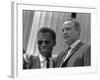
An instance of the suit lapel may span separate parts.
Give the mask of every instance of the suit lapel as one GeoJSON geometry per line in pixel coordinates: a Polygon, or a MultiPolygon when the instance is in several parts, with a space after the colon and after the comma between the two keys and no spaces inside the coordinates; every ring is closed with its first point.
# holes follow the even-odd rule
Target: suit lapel
{"type": "Polygon", "coordinates": [[[39,55],[38,58],[37,63],[38,63],[37,65],[40,69],[41,67],[41,65],[39,55]]]}
{"type": "Polygon", "coordinates": [[[34,68],[41,68],[40,63],[40,61],[39,56],[38,56],[34,58],[33,65],[34,68]]]}
{"type": "MultiPolygon", "coordinates": [[[[56,60],[55,67],[60,67],[62,63],[63,58],[66,51],[65,51],[61,53],[60,54],[57,58],[56,60]]],[[[71,57],[79,48],[80,47],[84,44],[81,42],[79,42],[76,46],[71,52],[66,60],[67,62],[71,57]]]]}
{"type": "Polygon", "coordinates": [[[82,42],[79,42],[76,46],[71,52],[67,58],[65,62],[69,62],[68,61],[72,56],[83,44],[82,42]]]}
{"type": "Polygon", "coordinates": [[[60,67],[61,64],[63,59],[64,53],[65,52],[61,52],[59,56],[57,58],[55,63],[55,67],[60,67]]]}

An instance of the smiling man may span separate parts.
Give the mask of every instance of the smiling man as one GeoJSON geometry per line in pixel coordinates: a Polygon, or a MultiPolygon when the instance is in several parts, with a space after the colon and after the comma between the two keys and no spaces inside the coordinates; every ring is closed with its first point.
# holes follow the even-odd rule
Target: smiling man
{"type": "Polygon", "coordinates": [[[81,66],[90,66],[91,64],[91,55],[90,51],[91,53],[90,47],[91,46],[86,43],[84,43],[80,40],[79,39],[81,31],[80,24],[79,22],[75,20],[69,19],[69,20],[64,22],[64,25],[62,29],[63,37],[66,45],[68,45],[68,48],[64,51],[61,52],[56,59],[55,66],[56,67],[66,67],[81,66]]]}
{"type": "MultiPolygon", "coordinates": [[[[27,59],[26,62],[27,64],[23,66],[27,66],[27,69],[44,68],[52,68],[53,67],[52,52],[54,45],[55,47],[56,41],[56,35],[54,31],[55,30],[53,30],[50,28],[44,27],[40,29],[37,36],[37,40],[38,48],[39,52],[40,52],[38,56],[29,56],[31,57],[27,59]]],[[[24,60],[25,62],[25,59],[24,60]]]]}

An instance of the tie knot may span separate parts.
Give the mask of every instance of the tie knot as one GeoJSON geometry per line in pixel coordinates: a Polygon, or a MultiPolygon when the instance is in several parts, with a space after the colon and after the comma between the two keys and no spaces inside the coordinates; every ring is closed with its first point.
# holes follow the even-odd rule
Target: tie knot
{"type": "Polygon", "coordinates": [[[69,51],[71,48],[72,47],[68,47],[65,51],[65,53],[69,51]]]}
{"type": "Polygon", "coordinates": [[[70,45],[67,49],[68,50],[72,49],[71,48],[70,45]]]}

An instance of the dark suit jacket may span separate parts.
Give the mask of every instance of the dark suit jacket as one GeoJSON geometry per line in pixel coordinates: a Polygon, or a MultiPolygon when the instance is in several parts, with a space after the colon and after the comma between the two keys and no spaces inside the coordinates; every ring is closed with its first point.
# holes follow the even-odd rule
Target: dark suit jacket
{"type": "Polygon", "coordinates": [[[39,56],[32,56],[29,60],[29,62],[27,64],[24,60],[23,67],[23,69],[37,69],[41,68],[40,61],[40,60],[39,56]]]}
{"type": "MultiPolygon", "coordinates": [[[[90,46],[81,42],[79,42],[76,46],[71,52],[71,53],[67,59],[64,64],[64,66],[61,66],[62,67],[67,67],[80,66],[90,66],[91,64],[91,53],[90,46]]],[[[56,59],[55,62],[54,66],[57,67],[61,67],[60,66],[61,64],[62,60],[64,56],[64,52],[61,52],[56,59]]]]}

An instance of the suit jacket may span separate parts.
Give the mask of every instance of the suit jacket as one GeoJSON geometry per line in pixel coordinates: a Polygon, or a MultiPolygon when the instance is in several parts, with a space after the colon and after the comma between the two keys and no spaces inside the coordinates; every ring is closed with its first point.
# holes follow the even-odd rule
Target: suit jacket
{"type": "MultiPolygon", "coordinates": [[[[29,62],[27,64],[24,60],[23,66],[23,69],[37,69],[41,68],[40,60],[39,56],[32,56],[29,60],[29,62]]],[[[53,61],[53,63],[54,63],[54,62],[53,61]]]]}
{"type": "Polygon", "coordinates": [[[64,52],[61,52],[56,59],[55,62],[54,66],[56,67],[67,67],[80,66],[90,66],[91,64],[91,53],[90,46],[81,42],[79,42],[73,50],[72,50],[67,59],[64,63],[63,66],[61,66],[62,61],[64,56],[64,52]]]}

